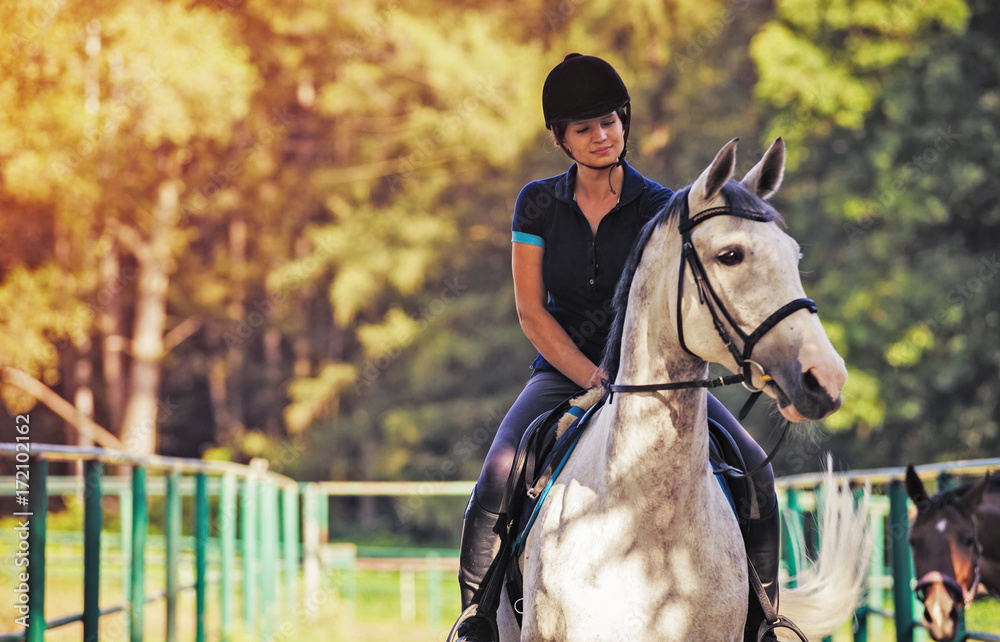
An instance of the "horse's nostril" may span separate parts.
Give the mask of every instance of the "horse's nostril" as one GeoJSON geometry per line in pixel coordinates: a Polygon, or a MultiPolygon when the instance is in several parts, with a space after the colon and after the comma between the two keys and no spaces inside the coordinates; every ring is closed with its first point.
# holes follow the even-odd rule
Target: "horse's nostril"
{"type": "Polygon", "coordinates": [[[822,386],[811,370],[809,370],[803,374],[803,383],[806,389],[813,391],[818,391],[822,390],[822,386]]]}

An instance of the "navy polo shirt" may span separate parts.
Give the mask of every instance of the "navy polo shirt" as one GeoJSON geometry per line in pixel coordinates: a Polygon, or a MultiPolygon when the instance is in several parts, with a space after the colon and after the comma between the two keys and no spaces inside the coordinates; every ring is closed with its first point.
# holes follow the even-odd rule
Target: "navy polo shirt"
{"type": "MultiPolygon", "coordinates": [[[[600,362],[613,316],[612,302],[615,289],[633,245],[643,226],[663,208],[673,192],[645,178],[625,162],[623,183],[619,202],[600,222],[596,235],[575,200],[574,191],[577,168],[575,163],[565,174],[529,183],[522,189],[516,201],[512,227],[512,242],[539,246],[544,249],[542,275],[548,294],[547,309],[586,356],[596,363],[600,362]]],[[[543,370],[556,370],[539,354],[531,367],[543,370]]]]}

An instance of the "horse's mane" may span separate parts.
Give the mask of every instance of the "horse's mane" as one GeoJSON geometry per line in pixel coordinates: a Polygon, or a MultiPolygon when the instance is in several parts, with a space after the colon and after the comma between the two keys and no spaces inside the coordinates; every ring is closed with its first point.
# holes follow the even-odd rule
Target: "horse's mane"
{"type": "Polygon", "coordinates": [[[918,512],[922,513],[931,511],[935,512],[943,509],[947,506],[951,505],[959,508],[960,512],[964,512],[959,503],[961,496],[972,487],[972,483],[967,483],[962,485],[942,491],[928,497],[927,501],[918,505],[918,512]]]}
{"type": "MultiPolygon", "coordinates": [[[[949,505],[959,507],[961,512],[965,512],[960,503],[960,499],[975,483],[971,482],[941,491],[929,496],[927,501],[918,505],[918,514],[926,514],[942,510],[949,505]]],[[[995,492],[1000,491],[1000,476],[993,474],[987,483],[986,493],[995,492]]]]}
{"type": "MultiPolygon", "coordinates": [[[[633,279],[641,261],[644,250],[655,230],[666,223],[688,213],[688,195],[692,186],[689,185],[673,194],[662,210],[645,225],[635,243],[618,282],[612,301],[615,316],[612,322],[602,358],[601,366],[608,376],[609,381],[615,381],[620,363],[621,347],[626,310],[633,279]]],[[[768,203],[735,181],[730,180],[721,189],[720,193],[729,207],[734,209],[754,211],[765,215],[784,227],[784,221],[779,213],[768,203]]]]}

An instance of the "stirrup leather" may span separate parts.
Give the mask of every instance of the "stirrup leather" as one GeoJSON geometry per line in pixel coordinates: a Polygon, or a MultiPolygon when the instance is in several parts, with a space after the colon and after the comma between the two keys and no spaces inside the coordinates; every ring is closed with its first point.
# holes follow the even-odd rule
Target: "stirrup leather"
{"type": "Polygon", "coordinates": [[[767,595],[757,572],[748,556],[748,573],[751,585],[762,607],[765,617],[758,630],[757,637],[757,642],[764,642],[766,634],[773,633],[774,629],[783,628],[788,629],[794,632],[802,642],[810,642],[805,635],[794,622],[780,615],[776,612],[767,595]]]}

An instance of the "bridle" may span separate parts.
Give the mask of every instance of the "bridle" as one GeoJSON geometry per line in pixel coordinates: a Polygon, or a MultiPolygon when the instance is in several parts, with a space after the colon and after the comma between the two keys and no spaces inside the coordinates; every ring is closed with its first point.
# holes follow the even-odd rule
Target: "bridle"
{"type": "Polygon", "coordinates": [[[974,570],[971,586],[967,588],[957,581],[957,578],[946,575],[938,571],[930,571],[917,580],[914,586],[914,592],[923,603],[927,589],[932,585],[939,582],[955,597],[960,597],[965,609],[968,609],[977,594],[980,581],[980,561],[982,557],[982,547],[979,541],[974,517],[968,515],[962,506],[954,501],[946,502],[953,506],[963,515],[969,517],[972,522],[972,533],[975,551],[974,570]]]}
{"type": "Polygon", "coordinates": [[[633,385],[603,383],[608,393],[633,393],[695,388],[712,388],[740,383],[752,393],[738,416],[743,419],[768,383],[776,385],[760,364],[752,360],[753,350],[762,337],[784,319],[800,309],[807,309],[814,313],[818,311],[813,299],[806,298],[796,299],[784,305],[769,316],[754,330],[748,334],[741,329],[710,282],[706,271],[695,250],[691,236],[693,229],[707,220],[720,215],[732,216],[758,222],[771,222],[775,216],[765,213],[723,206],[704,210],[690,217],[685,209],[681,214],[678,228],[681,236],[682,248],[677,292],[676,321],[680,343],[685,352],[695,356],[685,343],[681,307],[683,296],[686,269],[690,269],[698,289],[699,303],[708,307],[715,328],[727,349],[733,357],[741,373],[724,377],[691,381],[633,385]],[[727,322],[742,342],[742,350],[737,347],[723,319],[727,322]],[[753,382],[753,367],[758,369],[763,386],[756,388],[753,382]]]}
{"type": "MultiPolygon", "coordinates": [[[[775,216],[765,213],[724,206],[704,210],[690,217],[686,208],[681,212],[678,226],[682,244],[676,303],[676,322],[680,344],[687,353],[697,357],[687,346],[684,340],[682,306],[686,269],[690,269],[698,291],[699,304],[707,306],[717,332],[736,363],[739,373],[725,377],[689,381],[634,385],[603,383],[609,404],[613,393],[635,393],[696,388],[711,388],[740,383],[752,393],[737,416],[743,420],[767,384],[777,385],[760,364],[752,360],[753,350],[762,337],[784,319],[802,308],[816,314],[817,308],[812,298],[800,298],[787,303],[771,314],[754,330],[748,334],[742,330],[711,283],[703,265],[695,250],[691,236],[693,229],[707,220],[720,215],[732,216],[756,222],[771,222],[775,216]],[[742,350],[737,347],[723,319],[727,322],[742,342],[742,350]],[[760,388],[755,387],[753,380],[753,367],[758,368],[762,384],[760,388]]],[[[765,613],[765,620],[758,631],[757,639],[761,640],[776,628],[791,629],[802,641],[807,639],[794,623],[779,616],[771,603],[752,563],[748,557],[748,573],[752,587],[765,613]]],[[[785,440],[790,423],[786,421],[783,433],[769,455],[751,471],[746,472],[723,463],[714,473],[734,478],[751,478],[771,462],[785,440]]]]}

